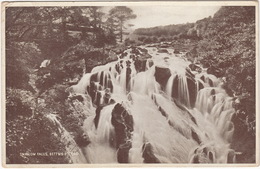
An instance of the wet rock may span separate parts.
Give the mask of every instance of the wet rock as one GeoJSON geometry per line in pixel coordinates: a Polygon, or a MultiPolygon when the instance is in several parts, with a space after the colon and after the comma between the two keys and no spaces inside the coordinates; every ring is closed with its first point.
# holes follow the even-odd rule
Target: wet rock
{"type": "Polygon", "coordinates": [[[74,137],[76,144],[80,147],[86,147],[89,143],[90,145],[90,140],[87,134],[85,133],[81,134],[76,135],[75,139],[74,137]]]}
{"type": "Polygon", "coordinates": [[[199,145],[201,142],[198,135],[197,134],[194,130],[191,130],[192,137],[199,145]]]}
{"type": "Polygon", "coordinates": [[[213,154],[210,150],[208,157],[211,162],[213,162],[214,158],[213,154]]]}
{"type": "Polygon", "coordinates": [[[127,52],[123,52],[120,56],[120,58],[123,58],[127,56],[127,52]]]}
{"type": "Polygon", "coordinates": [[[103,107],[101,107],[101,106],[97,108],[96,111],[96,115],[94,119],[94,123],[96,128],[98,128],[98,124],[100,116],[101,111],[103,107]]]}
{"type": "Polygon", "coordinates": [[[158,51],[156,52],[161,53],[169,53],[167,49],[158,49],[158,51]]]}
{"type": "Polygon", "coordinates": [[[130,57],[130,59],[133,59],[135,61],[137,57],[136,55],[131,54],[130,57]]]}
{"type": "Polygon", "coordinates": [[[117,156],[118,162],[121,163],[128,163],[129,155],[129,151],[132,147],[132,146],[131,142],[127,142],[125,143],[120,145],[118,149],[117,156]]]}
{"type": "Polygon", "coordinates": [[[92,100],[93,103],[96,97],[96,94],[97,88],[94,81],[91,81],[89,86],[87,86],[87,91],[92,100]]]}
{"type": "Polygon", "coordinates": [[[127,67],[126,70],[126,89],[128,93],[130,90],[130,86],[131,76],[131,72],[132,72],[131,68],[127,67]]]}
{"type": "Polygon", "coordinates": [[[143,53],[148,53],[148,50],[144,48],[139,48],[139,50],[143,53]]]}
{"type": "Polygon", "coordinates": [[[171,75],[171,73],[170,69],[166,68],[158,67],[156,65],[155,70],[155,77],[156,81],[160,84],[163,89],[164,89],[167,83],[167,82],[171,75]]]}
{"type": "Polygon", "coordinates": [[[91,81],[97,82],[98,74],[99,73],[96,73],[91,75],[90,80],[91,81]]]}
{"type": "Polygon", "coordinates": [[[155,64],[154,63],[152,60],[148,60],[148,66],[151,67],[155,64]]]}
{"type": "Polygon", "coordinates": [[[202,68],[197,65],[193,63],[189,65],[189,67],[192,71],[196,71],[200,73],[202,72],[202,68]]]}
{"type": "Polygon", "coordinates": [[[135,68],[137,72],[142,72],[146,70],[146,64],[147,60],[141,60],[137,59],[134,63],[135,68]]]}
{"type": "Polygon", "coordinates": [[[190,78],[194,79],[195,77],[195,75],[191,72],[189,68],[186,68],[186,70],[185,75],[190,78]]]}
{"type": "Polygon", "coordinates": [[[149,143],[144,143],[143,147],[142,148],[143,153],[142,156],[144,159],[144,163],[160,163],[160,162],[156,156],[154,154],[152,145],[148,142],[149,143]]]}
{"type": "Polygon", "coordinates": [[[131,147],[131,142],[129,141],[132,137],[131,131],[132,133],[133,129],[133,118],[122,105],[118,103],[119,104],[116,104],[112,112],[112,115],[111,122],[115,129],[115,135],[116,147],[119,150],[117,155],[118,159],[118,162],[124,162],[124,163],[128,162],[128,158],[129,150],[131,147]]]}
{"type": "Polygon", "coordinates": [[[199,160],[199,156],[197,155],[196,154],[193,158],[192,163],[200,163],[199,160]]]}
{"type": "Polygon", "coordinates": [[[197,81],[198,84],[199,82],[199,90],[200,90],[204,88],[204,86],[201,82],[197,81]]]}
{"type": "Polygon", "coordinates": [[[197,87],[196,82],[195,80],[191,78],[187,78],[188,89],[189,93],[190,104],[191,108],[193,108],[195,104],[197,95],[197,87]]]}
{"type": "Polygon", "coordinates": [[[172,97],[176,99],[178,98],[179,92],[178,90],[179,86],[179,76],[176,76],[176,77],[173,82],[172,89],[172,97]]]}
{"type": "Polygon", "coordinates": [[[199,78],[204,82],[205,82],[205,76],[204,75],[199,78]]]}
{"type": "Polygon", "coordinates": [[[175,49],[173,53],[176,54],[180,54],[180,51],[177,49],[175,49]]]}
{"type": "Polygon", "coordinates": [[[137,49],[139,48],[134,47],[130,48],[132,49],[130,53],[137,55],[140,55],[141,54],[139,50],[137,49]]]}
{"type": "Polygon", "coordinates": [[[160,111],[163,116],[167,118],[168,116],[164,109],[160,108],[162,107],[160,105],[158,109],[160,111]]]}
{"type": "Polygon", "coordinates": [[[210,79],[209,78],[209,83],[210,87],[214,87],[213,81],[210,79]]]}

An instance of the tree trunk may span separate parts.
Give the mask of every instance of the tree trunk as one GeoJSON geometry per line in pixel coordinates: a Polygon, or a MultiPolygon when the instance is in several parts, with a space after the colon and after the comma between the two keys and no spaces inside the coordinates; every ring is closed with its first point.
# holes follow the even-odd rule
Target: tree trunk
{"type": "Polygon", "coordinates": [[[123,42],[123,21],[121,19],[120,24],[120,42],[123,42]]]}

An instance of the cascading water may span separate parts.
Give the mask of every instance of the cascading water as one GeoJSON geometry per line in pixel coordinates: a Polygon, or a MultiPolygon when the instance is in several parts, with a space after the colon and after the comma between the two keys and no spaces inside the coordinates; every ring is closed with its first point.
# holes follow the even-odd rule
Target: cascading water
{"type": "Polygon", "coordinates": [[[71,87],[71,91],[80,94],[84,94],[90,97],[96,109],[92,114],[85,122],[84,128],[90,139],[90,144],[83,149],[86,158],[88,163],[115,163],[119,162],[140,163],[225,163],[235,162],[235,152],[228,147],[232,138],[234,127],[231,121],[231,117],[234,112],[232,105],[232,98],[228,97],[224,90],[220,86],[220,82],[215,76],[191,71],[188,67],[190,63],[181,57],[173,54],[172,49],[164,53],[158,53],[156,48],[152,47],[141,46],[141,47],[126,50],[127,55],[115,62],[112,62],[105,65],[95,67],[92,72],[84,75],[78,84],[71,87]]]}

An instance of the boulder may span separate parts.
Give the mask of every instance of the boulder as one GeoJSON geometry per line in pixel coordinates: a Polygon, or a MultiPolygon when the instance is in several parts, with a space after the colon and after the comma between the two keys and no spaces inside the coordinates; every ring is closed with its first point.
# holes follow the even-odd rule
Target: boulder
{"type": "Polygon", "coordinates": [[[112,111],[112,115],[111,122],[115,129],[115,139],[113,139],[117,142],[115,143],[117,150],[118,148],[117,158],[119,163],[126,163],[128,162],[129,150],[131,148],[132,144],[129,140],[132,138],[133,127],[134,121],[133,123],[133,118],[121,104],[117,103],[112,111]]]}
{"type": "Polygon", "coordinates": [[[81,133],[83,134],[77,134],[74,139],[75,139],[76,144],[80,147],[86,147],[89,143],[90,145],[90,140],[88,135],[85,133],[81,133]]]}
{"type": "Polygon", "coordinates": [[[180,54],[180,51],[177,49],[175,49],[173,53],[176,54],[180,54]]]}
{"type": "Polygon", "coordinates": [[[125,143],[120,145],[118,149],[117,156],[118,162],[121,163],[128,163],[129,155],[129,151],[132,147],[132,146],[131,142],[127,142],[125,143]]]}
{"type": "Polygon", "coordinates": [[[134,65],[137,72],[142,72],[146,70],[146,64],[147,60],[143,60],[137,59],[136,61],[135,59],[134,65]]]}
{"type": "Polygon", "coordinates": [[[156,65],[155,70],[155,77],[156,81],[160,84],[163,89],[164,89],[167,83],[169,78],[170,78],[171,74],[171,72],[169,68],[157,67],[156,65]]]}
{"type": "Polygon", "coordinates": [[[187,78],[188,89],[189,93],[190,103],[191,108],[193,108],[195,105],[197,94],[197,87],[196,82],[195,80],[191,78],[187,78]]]}
{"type": "Polygon", "coordinates": [[[123,52],[120,56],[120,58],[123,58],[127,56],[129,54],[127,52],[123,52]]]}
{"type": "Polygon", "coordinates": [[[158,49],[158,51],[156,52],[161,53],[169,53],[167,49],[158,49]]]}
{"type": "Polygon", "coordinates": [[[189,65],[189,67],[192,71],[196,71],[200,73],[202,72],[202,68],[197,65],[193,63],[189,65]]]}

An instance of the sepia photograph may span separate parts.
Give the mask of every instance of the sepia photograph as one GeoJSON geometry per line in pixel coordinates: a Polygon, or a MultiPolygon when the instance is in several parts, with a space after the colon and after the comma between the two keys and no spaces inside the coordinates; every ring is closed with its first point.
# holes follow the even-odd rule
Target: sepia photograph
{"type": "Polygon", "coordinates": [[[34,165],[54,167],[59,164],[76,167],[81,166],[89,167],[93,165],[130,167],[134,164],[141,166],[178,166],[185,165],[196,166],[228,164],[232,166],[259,166],[258,104],[258,81],[259,73],[257,68],[258,42],[258,1],[217,3],[203,2],[167,2],[141,1],[139,2],[80,2],[75,3],[63,2],[36,2],[32,3],[20,2],[2,2],[2,66],[2,149],[3,167],[24,167],[34,165]]]}

